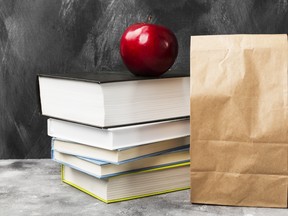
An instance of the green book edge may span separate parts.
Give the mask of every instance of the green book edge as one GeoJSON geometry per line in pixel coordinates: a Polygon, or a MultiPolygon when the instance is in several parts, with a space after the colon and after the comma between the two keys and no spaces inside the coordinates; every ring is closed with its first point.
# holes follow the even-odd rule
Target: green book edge
{"type": "MultiPolygon", "coordinates": [[[[150,193],[133,196],[116,199],[110,200],[106,200],[85,189],[71,182],[64,179],[64,165],[61,165],[61,178],[62,182],[63,182],[97,199],[103,202],[108,204],[117,202],[130,200],[140,198],[157,195],[173,192],[190,189],[190,186],[188,187],[179,188],[168,190],[150,193]]],[[[182,163],[174,165],[157,168],[136,172],[125,174],[123,175],[130,175],[138,173],[153,172],[151,171],[163,170],[178,167],[186,166],[190,165],[190,162],[184,162],[186,163],[182,163]]],[[[116,178],[120,176],[114,176],[116,177],[110,177],[112,178],[116,178]]]]}

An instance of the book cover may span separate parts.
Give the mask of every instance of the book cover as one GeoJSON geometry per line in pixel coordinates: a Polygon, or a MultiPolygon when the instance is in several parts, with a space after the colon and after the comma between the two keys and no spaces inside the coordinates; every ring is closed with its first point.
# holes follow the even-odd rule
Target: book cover
{"type": "MultiPolygon", "coordinates": [[[[181,187],[177,187],[177,186],[171,189],[157,191],[138,194],[138,195],[129,196],[125,196],[120,198],[112,199],[106,199],[96,194],[85,187],[81,186],[80,185],[66,179],[65,176],[65,166],[61,164],[61,181],[87,194],[105,203],[112,203],[130,200],[141,198],[168,193],[173,192],[190,189],[189,181],[181,187]]],[[[120,178],[125,175],[135,175],[144,173],[155,172],[163,170],[185,167],[189,169],[190,162],[179,164],[163,167],[150,169],[148,170],[140,171],[132,173],[120,175],[121,176],[111,177],[112,178],[120,178]]],[[[79,174],[84,175],[80,173],[82,172],[77,171],[79,174]]]]}
{"type": "Polygon", "coordinates": [[[151,143],[156,142],[190,136],[190,122],[188,118],[184,119],[156,122],[147,124],[135,125],[119,127],[115,127],[106,129],[102,129],[95,127],[79,124],[67,121],[63,121],[55,119],[48,119],[47,124],[48,122],[47,130],[48,135],[52,137],[56,137],[59,139],[68,140],[74,142],[85,144],[91,146],[112,150],[127,147],[133,147],[151,143]]]}
{"type": "Polygon", "coordinates": [[[106,162],[117,165],[140,159],[146,157],[150,157],[178,150],[189,148],[190,144],[189,143],[189,137],[180,138],[164,141],[133,147],[123,148],[112,150],[107,150],[102,148],[94,147],[83,144],[52,138],[51,143],[51,149],[62,153],[99,161],[106,162]],[[61,148],[56,144],[66,144],[61,148]]]}
{"type": "Polygon", "coordinates": [[[94,160],[82,157],[64,154],[56,151],[52,150],[52,160],[59,163],[90,175],[95,177],[101,179],[109,178],[113,176],[119,176],[125,174],[134,173],[140,171],[149,170],[155,168],[167,167],[172,165],[179,164],[185,164],[190,161],[189,154],[189,148],[184,149],[172,151],[167,153],[151,157],[145,157],[135,160],[129,160],[128,162],[117,165],[109,163],[105,161],[94,160]]]}
{"type": "Polygon", "coordinates": [[[174,78],[179,77],[189,77],[190,73],[188,72],[170,71],[166,73],[161,76],[155,77],[140,76],[136,76],[129,72],[119,71],[112,72],[110,71],[101,71],[103,72],[91,73],[80,73],[58,74],[39,74],[36,76],[41,77],[45,77],[61,79],[65,79],[79,81],[98,83],[99,84],[116,82],[131,81],[147,80],[158,79],[174,78]]]}
{"type": "Polygon", "coordinates": [[[189,151],[190,146],[188,144],[187,146],[183,146],[171,149],[166,150],[159,152],[152,153],[147,155],[140,156],[135,158],[128,159],[123,161],[121,161],[117,163],[106,161],[102,161],[97,159],[84,157],[75,155],[76,156],[84,160],[85,160],[89,161],[93,163],[96,162],[96,164],[102,163],[104,165],[109,163],[112,164],[119,165],[132,162],[135,161],[146,158],[148,158],[165,154],[173,153],[174,152],[185,151],[189,151]]]}

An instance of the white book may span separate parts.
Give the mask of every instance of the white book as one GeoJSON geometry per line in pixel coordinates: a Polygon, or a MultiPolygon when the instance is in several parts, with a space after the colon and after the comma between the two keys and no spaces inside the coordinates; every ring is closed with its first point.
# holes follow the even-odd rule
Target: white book
{"type": "Polygon", "coordinates": [[[75,123],[56,119],[48,119],[48,135],[56,138],[70,141],[106,149],[113,150],[121,148],[137,146],[146,144],[156,142],[172,139],[189,136],[190,134],[190,123],[189,119],[185,119],[165,121],[150,123],[118,127],[108,128],[103,129],[103,128],[94,127],[75,123]]]}
{"type": "Polygon", "coordinates": [[[73,142],[61,140],[53,138],[52,141],[52,150],[67,154],[78,156],[105,161],[115,164],[120,164],[132,159],[136,159],[142,157],[149,157],[155,155],[173,150],[180,149],[184,148],[189,146],[190,140],[189,141],[190,136],[186,136],[188,137],[184,137],[168,140],[142,145],[134,147],[124,148],[113,150],[109,150],[101,148],[73,142]]]}
{"type": "Polygon", "coordinates": [[[190,90],[190,76],[177,73],[172,74],[168,73],[156,78],[138,77],[131,74],[123,73],[113,73],[103,72],[101,73],[86,73],[70,74],[38,75],[40,96],[41,111],[43,115],[64,120],[100,127],[110,127],[165,120],[189,116],[190,90]]]}
{"type": "Polygon", "coordinates": [[[67,166],[62,166],[62,181],[94,197],[106,203],[110,203],[128,200],[160,194],[182,190],[190,188],[190,179],[189,172],[190,166],[188,165],[179,164],[162,168],[158,168],[112,177],[105,179],[99,179],[83,172],[81,172],[67,166]]]}
{"type": "Polygon", "coordinates": [[[136,160],[132,160],[128,162],[117,165],[101,161],[71,155],[62,153],[52,150],[52,159],[57,162],[62,164],[73,168],[98,178],[106,178],[123,174],[142,170],[147,170],[153,168],[158,168],[166,166],[169,166],[182,163],[189,163],[190,161],[189,149],[187,148],[182,150],[174,151],[150,157],[144,157],[136,160]]]}

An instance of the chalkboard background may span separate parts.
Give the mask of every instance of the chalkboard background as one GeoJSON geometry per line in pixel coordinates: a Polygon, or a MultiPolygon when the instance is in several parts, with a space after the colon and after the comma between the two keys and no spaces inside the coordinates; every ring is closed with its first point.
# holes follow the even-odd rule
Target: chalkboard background
{"type": "Polygon", "coordinates": [[[39,0],[0,0],[0,158],[45,158],[50,157],[50,140],[46,133],[46,119],[40,116],[37,100],[36,73],[53,73],[57,72],[68,73],[75,71],[97,71],[108,70],[115,71],[125,69],[119,55],[119,40],[126,27],[136,22],[145,22],[148,16],[152,14],[152,23],[162,24],[174,31],[179,41],[179,54],[173,68],[188,71],[189,67],[189,41],[191,35],[250,33],[288,33],[288,0],[155,0],[39,0]]]}

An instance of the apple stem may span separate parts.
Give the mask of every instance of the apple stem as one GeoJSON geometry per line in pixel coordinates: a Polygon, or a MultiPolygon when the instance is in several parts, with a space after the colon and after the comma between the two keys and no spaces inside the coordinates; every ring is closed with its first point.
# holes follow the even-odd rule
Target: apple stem
{"type": "Polygon", "coordinates": [[[147,22],[150,23],[151,23],[152,17],[152,15],[149,15],[147,19],[147,22]]]}

